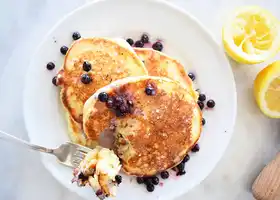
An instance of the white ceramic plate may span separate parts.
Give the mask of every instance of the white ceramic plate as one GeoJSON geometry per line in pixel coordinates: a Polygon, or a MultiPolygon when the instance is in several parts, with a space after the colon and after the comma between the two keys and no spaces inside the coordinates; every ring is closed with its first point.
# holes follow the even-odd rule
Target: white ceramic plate
{"type": "MultiPolygon", "coordinates": [[[[228,144],[232,134],[236,111],[236,93],[234,81],[230,66],[222,51],[209,34],[196,19],[189,14],[163,1],[153,0],[104,0],[91,3],[71,13],[58,23],[50,32],[43,41],[34,57],[31,65],[27,73],[24,95],[24,111],[26,125],[31,142],[50,147],[54,147],[68,140],[67,135],[67,127],[59,100],[58,89],[52,85],[51,80],[62,63],[63,57],[59,51],[61,45],[70,45],[72,40],[71,36],[73,31],[80,31],[83,36],[87,36],[132,37],[136,39],[145,31],[153,37],[163,39],[164,52],[180,60],[188,70],[196,74],[197,87],[210,98],[216,100],[216,106],[213,110],[204,112],[206,123],[200,141],[201,150],[196,154],[191,154],[191,159],[186,166],[186,175],[181,177],[171,176],[167,181],[162,181],[164,186],[158,186],[153,193],[148,193],[143,185],[138,185],[135,180],[130,177],[125,176],[124,181],[119,188],[117,198],[121,200],[128,199],[162,199],[171,199],[184,193],[198,184],[210,173],[223,154],[228,144]],[[45,67],[48,61],[54,61],[57,69],[49,72],[45,67]]],[[[42,155],[42,160],[47,169],[66,187],[84,197],[88,199],[94,199],[94,194],[91,189],[79,188],[70,182],[72,175],[71,170],[57,163],[54,157],[47,155],[42,155]]]]}

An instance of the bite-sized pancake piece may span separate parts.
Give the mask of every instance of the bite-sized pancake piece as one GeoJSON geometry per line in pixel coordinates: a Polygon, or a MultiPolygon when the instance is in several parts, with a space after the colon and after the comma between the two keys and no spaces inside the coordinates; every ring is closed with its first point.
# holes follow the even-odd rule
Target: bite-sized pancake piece
{"type": "Polygon", "coordinates": [[[196,91],[194,90],[192,81],[189,77],[182,64],[177,60],[161,52],[154,50],[150,48],[134,48],[134,50],[138,56],[145,64],[146,68],[148,71],[148,75],[153,76],[157,76],[166,77],[179,82],[185,87],[186,87],[189,92],[197,99],[198,95],[196,91]]]}
{"type": "Polygon", "coordinates": [[[122,161],[123,169],[127,174],[141,176],[150,176],[175,166],[180,163],[187,153],[196,143],[200,136],[201,130],[201,111],[192,95],[183,87],[179,83],[164,77],[141,76],[143,77],[131,77],[116,81],[105,87],[99,90],[91,97],[87,101],[84,106],[83,119],[83,125],[86,135],[93,140],[101,140],[105,135],[114,137],[113,148],[122,161]],[[99,94],[104,92],[110,96],[106,104],[102,102],[98,99],[99,94]]]}
{"type": "Polygon", "coordinates": [[[142,61],[137,56],[131,47],[123,40],[119,39],[115,40],[95,37],[95,38],[80,39],[74,43],[68,51],[65,57],[63,68],[58,74],[58,85],[62,86],[61,93],[61,100],[64,106],[74,121],[81,123],[82,119],[83,106],[86,100],[98,89],[109,84],[113,81],[130,76],[139,76],[148,74],[142,61]]]}

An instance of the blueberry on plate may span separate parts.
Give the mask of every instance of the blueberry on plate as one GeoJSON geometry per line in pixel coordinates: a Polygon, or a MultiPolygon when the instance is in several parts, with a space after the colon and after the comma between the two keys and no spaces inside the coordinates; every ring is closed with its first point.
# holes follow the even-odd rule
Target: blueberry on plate
{"type": "Polygon", "coordinates": [[[153,192],[154,190],[154,185],[152,184],[148,184],[147,183],[146,188],[148,192],[153,192]]]}
{"type": "Polygon", "coordinates": [[[77,40],[81,38],[81,36],[79,32],[74,32],[72,35],[73,40],[77,40]]]}
{"type": "Polygon", "coordinates": [[[147,34],[143,34],[141,37],[141,41],[144,43],[149,43],[149,36],[147,34]]]}
{"type": "Polygon", "coordinates": [[[53,70],[55,68],[55,64],[53,62],[49,62],[48,64],[47,62],[46,68],[49,70],[53,70]]]}
{"type": "Polygon", "coordinates": [[[199,94],[199,96],[198,100],[202,102],[206,100],[206,95],[204,94],[199,94]]]}
{"type": "Polygon", "coordinates": [[[200,150],[200,146],[197,144],[195,144],[193,148],[190,150],[193,152],[198,152],[200,150]]]}
{"type": "Polygon", "coordinates": [[[158,51],[162,51],[163,50],[163,46],[161,42],[157,41],[158,42],[155,42],[152,46],[153,49],[158,51]]]}
{"type": "Polygon", "coordinates": [[[210,108],[214,108],[215,106],[215,101],[211,99],[212,100],[208,100],[207,103],[207,107],[210,108]]]}
{"type": "Polygon", "coordinates": [[[134,42],[133,39],[129,38],[126,39],[126,40],[129,45],[132,46],[133,46],[134,42]]]}
{"type": "Polygon", "coordinates": [[[68,47],[67,46],[63,46],[60,48],[60,52],[64,55],[66,55],[67,51],[68,51],[68,47]]]}
{"type": "Polygon", "coordinates": [[[191,80],[194,81],[195,79],[195,75],[193,73],[189,73],[188,75],[191,80]]]}
{"type": "Polygon", "coordinates": [[[160,173],[162,179],[166,179],[169,178],[169,173],[166,171],[164,171],[160,173]]]}
{"type": "Polygon", "coordinates": [[[144,43],[140,40],[139,40],[135,42],[135,47],[141,48],[144,47],[144,43]]]}

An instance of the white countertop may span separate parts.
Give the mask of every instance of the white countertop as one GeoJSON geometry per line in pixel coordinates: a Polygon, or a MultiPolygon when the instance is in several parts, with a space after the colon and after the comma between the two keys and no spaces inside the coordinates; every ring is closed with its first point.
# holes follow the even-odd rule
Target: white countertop
{"type": "MultiPolygon", "coordinates": [[[[253,81],[257,73],[265,64],[254,66],[240,66],[232,62],[238,96],[238,110],[235,130],[229,146],[224,156],[212,173],[199,185],[179,199],[220,200],[248,200],[253,199],[250,190],[252,183],[260,171],[276,154],[280,148],[280,121],[269,119],[262,115],[256,106],[252,93],[253,81]]],[[[2,76],[0,84],[0,128],[21,138],[28,139],[25,129],[22,114],[22,95],[24,75],[32,54],[44,35],[61,16],[86,2],[86,0],[2,0],[0,8],[0,55],[1,63],[0,72],[2,76]]],[[[41,164],[38,153],[22,149],[10,144],[0,141],[0,158],[1,162],[0,173],[2,180],[0,186],[0,199],[11,200],[82,200],[75,194],[70,192],[56,181],[41,164]]],[[[280,14],[278,10],[280,6],[280,0],[207,0],[168,0],[181,6],[199,19],[211,31],[218,41],[220,41],[220,32],[224,16],[236,7],[243,5],[260,5],[270,10],[280,19],[280,14]]]]}

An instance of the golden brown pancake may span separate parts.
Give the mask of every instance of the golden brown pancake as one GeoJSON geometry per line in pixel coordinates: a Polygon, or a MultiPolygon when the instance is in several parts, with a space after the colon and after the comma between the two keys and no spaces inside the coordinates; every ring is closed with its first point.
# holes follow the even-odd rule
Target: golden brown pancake
{"type": "Polygon", "coordinates": [[[58,84],[62,87],[61,94],[61,100],[73,119],[77,122],[82,122],[82,116],[83,106],[86,100],[98,89],[109,84],[113,81],[130,76],[137,76],[146,75],[147,73],[146,69],[142,62],[133,51],[133,49],[128,46],[126,42],[122,43],[118,41],[104,38],[99,38],[95,38],[81,39],[75,42],[68,51],[65,57],[63,69],[59,72],[58,79],[58,84]],[[87,73],[92,78],[92,82],[88,84],[81,83],[81,75],[87,73]],[[93,69],[86,73],[83,69],[83,65],[84,61],[90,62],[93,69]]]}
{"type": "Polygon", "coordinates": [[[116,153],[122,161],[123,169],[127,174],[141,176],[150,176],[173,167],[180,163],[187,153],[199,139],[201,130],[201,112],[195,100],[186,89],[177,82],[161,77],[144,76],[142,77],[131,77],[116,81],[105,87],[100,89],[91,97],[87,101],[84,106],[83,119],[83,127],[87,137],[93,140],[98,140],[104,136],[104,133],[108,135],[114,135],[115,139],[113,147],[116,153]],[[106,92],[114,103],[108,109],[108,104],[102,102],[98,100],[98,95],[102,92],[106,92]],[[147,87],[153,89],[154,95],[147,95],[147,87]],[[124,116],[118,117],[116,115],[120,116],[120,110],[125,110],[124,116]]]}
{"type": "Polygon", "coordinates": [[[193,83],[186,72],[183,65],[177,60],[161,52],[154,50],[150,48],[134,48],[134,50],[140,59],[145,63],[145,67],[146,67],[148,71],[148,75],[153,76],[157,76],[166,77],[179,82],[197,99],[198,95],[196,91],[195,91],[193,87],[193,83]]]}
{"type": "Polygon", "coordinates": [[[66,117],[69,127],[69,134],[72,141],[83,145],[94,146],[95,142],[89,141],[83,134],[81,129],[82,125],[82,118],[83,106],[86,100],[100,88],[111,83],[112,81],[124,78],[130,76],[136,76],[147,75],[147,71],[142,61],[137,56],[131,47],[123,40],[119,39],[115,40],[103,38],[99,38],[95,38],[81,39],[73,43],[73,44],[66,54],[63,67],[58,74],[57,82],[61,89],[60,97],[63,105],[66,110],[66,117]],[[82,83],[81,78],[82,74],[88,74],[92,80],[89,84],[82,83]],[[85,60],[90,63],[92,68],[89,72],[83,71],[83,64],[85,60]]]}

